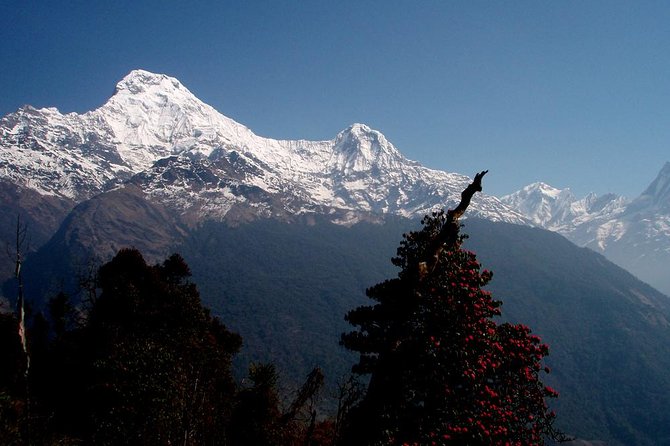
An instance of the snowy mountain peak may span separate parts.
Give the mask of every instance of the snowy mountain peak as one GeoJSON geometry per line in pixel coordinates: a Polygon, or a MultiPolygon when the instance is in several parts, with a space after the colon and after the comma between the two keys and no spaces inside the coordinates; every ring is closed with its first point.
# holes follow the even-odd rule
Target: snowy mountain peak
{"type": "Polygon", "coordinates": [[[412,163],[403,156],[385,137],[381,132],[374,130],[363,124],[355,123],[338,134],[335,140],[334,150],[337,157],[335,164],[336,168],[346,174],[367,171],[374,169],[391,169],[405,163],[412,163]]]}
{"type": "MultiPolygon", "coordinates": [[[[535,224],[546,229],[557,231],[567,236],[573,235],[574,231],[585,223],[595,221],[605,221],[622,213],[628,203],[628,199],[612,194],[606,194],[601,196],[591,193],[581,199],[577,199],[570,189],[557,189],[545,183],[539,182],[531,184],[512,194],[502,197],[501,201],[519,212],[528,218],[535,224]]],[[[592,237],[588,233],[579,237],[592,237]]]]}
{"type": "Polygon", "coordinates": [[[558,189],[543,182],[535,182],[512,194],[502,197],[501,201],[507,204],[529,218],[536,224],[544,227],[556,225],[557,216],[570,213],[570,206],[575,201],[575,197],[569,189],[558,189]]]}
{"type": "MultiPolygon", "coordinates": [[[[198,99],[176,79],[163,74],[156,74],[141,70],[134,70],[117,83],[114,95],[100,108],[103,112],[122,113],[132,119],[137,119],[143,115],[154,114],[163,119],[173,116],[177,113],[205,107],[205,104],[198,99]]],[[[137,124],[135,121],[130,124],[137,124]]]]}
{"type": "Polygon", "coordinates": [[[540,227],[558,232],[579,246],[585,246],[603,253],[611,260],[649,282],[670,295],[670,280],[667,271],[667,266],[670,259],[670,162],[666,162],[654,180],[640,196],[633,200],[610,193],[598,196],[592,192],[582,199],[575,199],[567,189],[560,190],[543,183],[533,183],[512,194],[502,197],[501,201],[520,213],[540,227]]]}
{"type": "Polygon", "coordinates": [[[176,79],[163,74],[156,74],[140,69],[132,71],[116,84],[116,94],[122,94],[126,92],[133,94],[139,94],[147,91],[153,86],[159,87],[160,90],[166,94],[173,89],[178,90],[186,88],[176,79]]]}
{"type": "Polygon", "coordinates": [[[535,195],[545,197],[552,199],[557,199],[561,197],[571,197],[572,193],[569,188],[563,189],[559,189],[552,186],[546,183],[542,182],[538,182],[530,184],[522,189],[522,193],[529,195],[535,195]]]}
{"type": "Polygon", "coordinates": [[[393,152],[399,153],[386,139],[383,134],[378,131],[372,129],[365,124],[355,123],[339,133],[336,138],[336,146],[345,149],[350,149],[365,150],[373,147],[379,150],[384,150],[391,148],[393,152]]]}
{"type": "MultiPolygon", "coordinates": [[[[197,98],[174,77],[135,69],[120,81],[113,96],[98,109],[82,114],[72,113],[64,115],[53,109],[36,110],[28,106],[0,119],[0,177],[45,194],[81,202],[100,192],[130,183],[139,187],[147,197],[169,207],[190,222],[238,217],[296,215],[318,212],[327,214],[335,221],[347,224],[382,214],[421,216],[437,207],[451,206],[470,181],[462,175],[429,169],[407,159],[379,132],[359,122],[340,132],[335,139],[322,141],[278,140],[258,136],[246,127],[223,115],[197,98]]],[[[491,196],[482,194],[473,201],[472,214],[491,219],[519,223],[528,223],[523,217],[491,196]]]]}
{"type": "Polygon", "coordinates": [[[361,123],[352,123],[348,128],[343,131],[345,132],[355,134],[364,134],[372,132],[374,132],[370,127],[365,124],[361,123]]]}
{"type": "Polygon", "coordinates": [[[650,201],[654,205],[661,205],[670,206],[670,162],[666,162],[665,164],[655,179],[642,194],[639,199],[646,201],[650,201]]]}
{"type": "Polygon", "coordinates": [[[244,126],[222,115],[212,107],[201,101],[175,78],[162,74],[156,74],[141,70],[134,70],[122,79],[117,85],[116,92],[103,106],[90,114],[96,114],[109,128],[120,155],[134,171],[146,169],[158,159],[188,150],[199,151],[208,156],[214,148],[224,145],[237,144],[244,147],[250,138],[254,137],[251,131],[244,126]]]}

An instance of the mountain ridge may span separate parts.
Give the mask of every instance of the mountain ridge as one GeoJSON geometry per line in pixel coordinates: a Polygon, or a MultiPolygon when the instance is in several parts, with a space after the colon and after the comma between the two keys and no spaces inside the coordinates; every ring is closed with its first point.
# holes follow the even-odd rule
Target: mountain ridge
{"type": "MultiPolygon", "coordinates": [[[[431,169],[407,158],[380,132],[360,123],[352,124],[327,141],[277,140],[256,135],[247,127],[227,117],[193,95],[178,79],[165,75],[134,69],[118,82],[111,98],[97,109],[82,113],[61,114],[56,108],[35,109],[29,105],[0,118],[0,180],[16,186],[15,196],[35,191],[57,207],[61,219],[64,211],[101,193],[129,187],[138,188],[145,197],[174,216],[180,224],[197,225],[211,219],[236,224],[258,218],[299,219],[321,213],[337,224],[350,225],[360,221],[378,221],[383,214],[419,218],[435,209],[455,206],[470,178],[460,174],[431,169]]],[[[486,194],[476,195],[468,215],[517,224],[534,225],[558,232],[575,243],[596,250],[670,295],[670,283],[660,265],[670,260],[670,162],[665,165],[656,179],[635,201],[609,194],[576,198],[569,189],[557,189],[539,182],[500,199],[486,194]]],[[[10,205],[13,213],[30,212],[19,204],[35,198],[18,199],[18,206],[10,205]]]]}
{"type": "Polygon", "coordinates": [[[639,196],[631,200],[611,194],[599,196],[592,194],[578,200],[568,189],[560,190],[546,185],[542,187],[537,183],[526,186],[519,191],[500,199],[523,214],[537,226],[557,232],[579,246],[584,246],[603,254],[610,260],[651,284],[666,294],[670,295],[670,278],[665,267],[670,261],[670,162],[666,162],[655,178],[639,196]]]}
{"type": "MultiPolygon", "coordinates": [[[[174,172],[186,158],[212,173],[211,181],[199,189],[180,190],[180,194],[193,196],[196,201],[217,200],[223,202],[218,212],[207,212],[206,218],[225,219],[226,210],[243,199],[229,187],[231,181],[237,185],[260,189],[274,199],[256,204],[260,216],[317,212],[335,215],[334,220],[346,225],[376,213],[388,213],[410,217],[425,214],[435,207],[458,201],[460,192],[469,181],[467,176],[427,168],[406,158],[379,132],[363,124],[353,124],[330,140],[320,141],[294,140],[277,140],[258,136],[246,127],[223,115],[197,98],[175,78],[142,70],[133,70],[117,84],[114,95],[99,108],[82,114],[70,113],[63,115],[54,108],[37,109],[25,107],[0,119],[0,176],[39,192],[80,202],[102,192],[118,187],[143,172],[157,171],[155,163],[176,163],[174,172]],[[248,166],[243,175],[220,167],[225,157],[248,166]]],[[[474,213],[482,217],[524,224],[527,220],[492,196],[483,195],[473,202],[474,213]]],[[[165,191],[146,189],[146,194],[154,200],[166,196],[165,191]]],[[[189,206],[177,206],[173,210],[194,217],[189,206]]],[[[151,181],[143,187],[160,186],[159,181],[151,181]]],[[[167,198],[174,207],[179,200],[167,198]]]]}

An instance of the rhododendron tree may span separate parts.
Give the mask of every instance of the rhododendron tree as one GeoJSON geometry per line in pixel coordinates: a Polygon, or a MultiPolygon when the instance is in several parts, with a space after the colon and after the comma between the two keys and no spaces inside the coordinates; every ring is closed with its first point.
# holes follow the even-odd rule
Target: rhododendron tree
{"type": "Polygon", "coordinates": [[[354,372],[371,375],[366,396],[349,418],[344,444],[453,445],[541,445],[547,436],[555,438],[561,436],[551,427],[556,416],[548,407],[546,399],[558,397],[556,392],[542,383],[541,375],[550,371],[541,364],[549,349],[527,326],[495,322],[494,317],[500,315],[501,302],[492,298],[491,292],[481,289],[492,279],[492,273],[481,268],[474,254],[463,249],[458,220],[467,207],[473,194],[481,189],[482,172],[464,192],[459,206],[450,212],[436,212],[422,220],[423,229],[405,235],[393,263],[401,269],[397,277],[367,289],[367,295],[377,304],[355,308],[345,318],[359,330],[342,335],[343,346],[360,353],[360,360],[353,368],[354,372]]]}

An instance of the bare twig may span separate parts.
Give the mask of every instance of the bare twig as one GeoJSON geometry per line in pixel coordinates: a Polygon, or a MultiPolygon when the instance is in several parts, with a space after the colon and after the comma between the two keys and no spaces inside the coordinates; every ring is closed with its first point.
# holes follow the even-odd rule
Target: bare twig
{"type": "Polygon", "coordinates": [[[474,194],[482,191],[481,180],[488,171],[486,170],[476,174],[473,182],[464,189],[461,194],[461,200],[457,207],[447,212],[447,218],[445,224],[433,240],[427,252],[429,253],[427,260],[420,262],[418,266],[419,280],[423,280],[426,276],[432,272],[437,264],[440,256],[444,249],[454,245],[457,241],[460,228],[459,219],[466,211],[474,194]]]}

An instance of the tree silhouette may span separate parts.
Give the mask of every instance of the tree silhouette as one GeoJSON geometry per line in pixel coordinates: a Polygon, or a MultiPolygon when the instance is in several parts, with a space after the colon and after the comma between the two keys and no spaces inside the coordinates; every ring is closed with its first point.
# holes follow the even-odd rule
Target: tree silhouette
{"type": "Polygon", "coordinates": [[[188,280],[190,270],[181,257],[175,254],[159,265],[147,265],[138,250],[122,250],[109,262],[101,267],[98,275],[100,294],[91,310],[83,335],[89,343],[86,353],[90,375],[89,405],[96,428],[93,438],[98,443],[140,442],[147,438],[153,438],[164,444],[207,444],[217,438],[222,441],[224,427],[231,412],[235,389],[231,373],[231,357],[240,348],[240,338],[229,331],[202,306],[196,286],[188,280]]]}
{"type": "Polygon", "coordinates": [[[548,348],[524,325],[498,324],[493,318],[499,315],[501,302],[493,299],[490,293],[482,288],[492,279],[492,273],[481,268],[474,254],[463,249],[459,221],[475,192],[480,191],[484,171],[463,191],[461,203],[449,212],[436,212],[422,220],[423,229],[405,235],[393,263],[401,269],[398,277],[373,286],[366,293],[377,304],[357,308],[346,314],[346,320],[359,329],[341,336],[343,346],[360,353],[360,360],[353,368],[354,372],[371,375],[366,395],[349,417],[343,444],[364,445],[378,444],[523,445],[543,444],[545,436],[559,437],[552,426],[555,415],[548,408],[544,398],[556,398],[557,392],[541,383],[542,358],[548,354],[548,348]]]}
{"type": "Polygon", "coordinates": [[[231,374],[231,359],[241,346],[241,338],[230,331],[202,305],[197,288],[189,279],[191,270],[177,253],[160,264],[150,266],[136,249],[122,249],[114,258],[100,268],[95,278],[95,299],[89,300],[85,309],[75,307],[66,294],[60,293],[48,301],[46,314],[28,312],[27,334],[33,365],[30,373],[31,411],[26,410],[25,359],[15,314],[0,312],[0,352],[5,361],[0,361],[0,444],[83,444],[278,445],[307,445],[328,444],[331,437],[330,425],[317,417],[319,394],[324,382],[323,372],[317,366],[309,375],[285,409],[278,384],[279,376],[273,364],[251,364],[248,385],[238,387],[231,374]]]}

